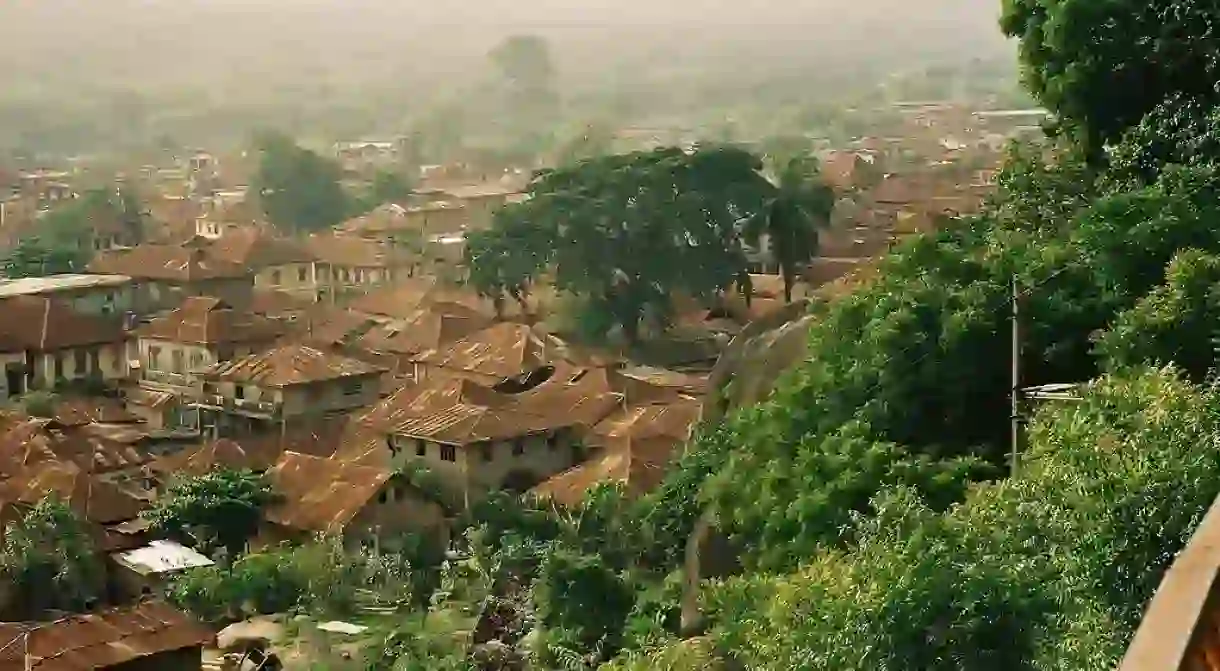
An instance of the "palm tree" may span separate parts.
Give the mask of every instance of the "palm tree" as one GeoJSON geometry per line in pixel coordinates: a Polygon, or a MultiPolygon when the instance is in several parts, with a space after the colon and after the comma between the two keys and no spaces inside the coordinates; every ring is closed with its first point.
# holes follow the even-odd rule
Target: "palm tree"
{"type": "Polygon", "coordinates": [[[784,283],[785,302],[791,302],[793,287],[799,270],[817,255],[819,244],[819,232],[828,226],[835,199],[834,190],[821,179],[815,158],[808,155],[789,159],[776,170],[774,189],[760,213],[749,222],[746,231],[747,240],[759,248],[765,238],[771,255],[778,264],[784,283]]]}

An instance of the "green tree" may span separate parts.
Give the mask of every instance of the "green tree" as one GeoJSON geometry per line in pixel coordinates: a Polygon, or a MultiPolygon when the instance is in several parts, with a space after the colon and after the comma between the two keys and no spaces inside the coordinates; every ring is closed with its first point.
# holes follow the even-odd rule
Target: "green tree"
{"type": "Polygon", "coordinates": [[[66,504],[51,498],[44,498],[18,521],[5,524],[0,542],[0,576],[3,586],[0,590],[0,611],[9,620],[37,619],[50,610],[79,611],[87,604],[105,595],[105,573],[90,531],[66,504]]]}
{"type": "Polygon", "coordinates": [[[503,208],[495,213],[493,227],[487,230],[467,233],[465,260],[468,282],[478,294],[492,302],[498,315],[502,314],[505,297],[510,298],[518,303],[523,313],[529,311],[527,300],[531,286],[539,274],[545,269],[551,254],[551,243],[545,237],[546,229],[533,223],[519,208],[503,208]]]}
{"type": "MultiPolygon", "coordinates": [[[[633,594],[628,584],[596,555],[584,555],[564,549],[558,549],[546,556],[532,594],[540,625],[552,634],[549,644],[554,647],[568,647],[583,656],[593,656],[594,661],[607,661],[619,647],[618,637],[634,602],[633,594]]],[[[546,668],[556,668],[553,660],[561,655],[549,649],[544,656],[552,659],[546,668]]]]}
{"type": "Polygon", "coordinates": [[[307,232],[325,229],[342,222],[351,210],[348,198],[340,184],[340,169],[336,163],[309,150],[299,147],[288,137],[275,133],[262,135],[256,142],[260,155],[259,166],[253,185],[264,213],[272,223],[288,230],[307,232]]]}
{"type": "MultiPolygon", "coordinates": [[[[496,226],[509,256],[519,258],[510,267],[552,267],[557,288],[586,299],[593,308],[611,316],[630,342],[638,341],[642,323],[663,327],[671,315],[673,294],[680,293],[708,300],[744,279],[745,259],[741,241],[742,222],[762,210],[770,188],[761,175],[759,161],[749,153],[735,148],[705,147],[688,154],[677,148],[602,157],[540,173],[530,187],[528,201],[506,207],[496,226]],[[545,241],[546,249],[518,244],[509,232],[524,225],[522,221],[535,228],[524,239],[545,241]]],[[[512,273],[481,271],[503,279],[515,279],[512,273]]],[[[494,288],[496,282],[483,280],[484,285],[494,288]]]]}
{"type": "Polygon", "coordinates": [[[1000,25],[1005,34],[1020,41],[1020,56],[1027,88],[1088,146],[1092,155],[1099,157],[1103,144],[1118,140],[1122,134],[1164,101],[1177,94],[1212,104],[1220,100],[1220,62],[1211,56],[1212,28],[1220,18],[1220,6],[1192,0],[1171,0],[1095,2],[1091,0],[1004,0],[1000,25]]]}
{"type": "Polygon", "coordinates": [[[1112,370],[1148,365],[1175,364],[1194,380],[1201,383],[1217,366],[1217,337],[1220,333],[1220,257],[1193,250],[1184,250],[1174,257],[1168,267],[1165,283],[1144,296],[1134,307],[1119,314],[1112,325],[1099,336],[1097,349],[1106,366],[1112,370]]]}
{"type": "Polygon", "coordinates": [[[36,277],[77,272],[82,272],[92,255],[81,246],[57,244],[36,235],[23,238],[5,254],[0,265],[6,278],[36,277]]]}
{"type": "Polygon", "coordinates": [[[215,544],[226,549],[229,559],[234,559],[245,549],[247,541],[257,533],[264,508],[275,500],[274,492],[262,477],[250,471],[217,470],[201,476],[185,477],[173,483],[152,509],[146,512],[145,517],[154,529],[177,536],[188,534],[198,537],[202,535],[205,545],[215,544]]]}
{"type": "Polygon", "coordinates": [[[835,205],[835,193],[820,177],[816,160],[808,156],[788,159],[780,168],[775,189],[762,212],[752,220],[746,230],[746,237],[757,247],[765,245],[779,266],[783,278],[785,302],[791,302],[793,287],[800,271],[817,255],[820,230],[827,228],[835,205]]]}
{"type": "Polygon", "coordinates": [[[1214,392],[1197,389],[1162,370],[1104,379],[1091,386],[1082,403],[1047,407],[1036,418],[1019,479],[976,487],[961,506],[937,514],[907,488],[892,489],[875,499],[873,514],[854,521],[856,543],[850,550],[822,550],[789,576],[750,575],[710,590],[716,640],[750,668],[873,669],[1113,669],[1164,571],[1220,491],[1220,460],[1211,446],[1220,426],[1214,392]]]}

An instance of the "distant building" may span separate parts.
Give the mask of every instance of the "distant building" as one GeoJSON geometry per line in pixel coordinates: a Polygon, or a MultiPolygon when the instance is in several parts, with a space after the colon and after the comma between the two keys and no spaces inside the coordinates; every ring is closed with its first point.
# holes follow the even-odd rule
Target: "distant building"
{"type": "Polygon", "coordinates": [[[302,345],[285,345],[270,350],[218,363],[201,372],[196,395],[203,428],[214,436],[240,436],[275,430],[298,420],[309,420],[350,411],[376,403],[380,393],[380,378],[386,370],[359,360],[302,345]]]}

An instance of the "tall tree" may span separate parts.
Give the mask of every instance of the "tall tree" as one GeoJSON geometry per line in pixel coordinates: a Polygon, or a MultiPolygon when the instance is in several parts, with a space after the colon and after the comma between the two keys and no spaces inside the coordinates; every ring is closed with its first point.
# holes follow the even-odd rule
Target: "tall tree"
{"type": "Polygon", "coordinates": [[[1191,0],[1004,0],[1001,28],[1009,36],[1020,40],[1020,54],[1027,87],[1099,158],[1104,144],[1115,140],[1166,99],[1179,94],[1188,99],[1220,102],[1220,60],[1216,56],[1214,27],[1220,20],[1220,4],[1191,0]]]}
{"type": "Polygon", "coordinates": [[[256,532],[261,521],[263,508],[275,500],[275,496],[268,483],[258,475],[248,471],[219,470],[200,476],[186,477],[175,482],[169,489],[145,515],[151,526],[161,532],[179,536],[192,535],[225,548],[231,560],[244,550],[247,542],[256,532]]]}
{"type": "Polygon", "coordinates": [[[261,155],[254,186],[264,212],[271,222],[286,229],[302,232],[322,230],[343,222],[350,210],[348,199],[339,182],[340,169],[337,163],[296,145],[289,137],[271,132],[258,138],[257,145],[261,155]]]}
{"type": "Polygon", "coordinates": [[[828,228],[835,203],[834,190],[821,179],[815,159],[809,156],[789,158],[779,169],[775,189],[762,212],[752,220],[746,230],[748,239],[757,247],[765,246],[779,266],[784,283],[785,302],[791,302],[793,285],[800,270],[817,255],[820,230],[828,228]]]}
{"type": "Polygon", "coordinates": [[[709,300],[743,279],[746,261],[741,241],[744,222],[761,212],[772,189],[762,176],[759,159],[737,148],[705,147],[689,153],[673,148],[602,157],[540,173],[529,187],[530,199],[507,208],[496,224],[504,240],[513,238],[507,231],[529,227],[534,231],[524,236],[531,244],[512,243],[504,246],[515,267],[553,267],[557,288],[585,298],[593,308],[611,316],[630,342],[638,341],[642,322],[664,326],[672,311],[672,295],[678,293],[709,300]]]}

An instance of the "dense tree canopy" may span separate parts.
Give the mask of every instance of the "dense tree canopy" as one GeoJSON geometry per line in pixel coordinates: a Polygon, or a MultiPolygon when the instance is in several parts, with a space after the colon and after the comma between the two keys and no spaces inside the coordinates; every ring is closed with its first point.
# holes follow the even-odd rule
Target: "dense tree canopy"
{"type": "Polygon", "coordinates": [[[53,498],[45,498],[18,519],[5,523],[0,536],[0,579],[5,587],[0,592],[0,612],[6,620],[25,620],[43,617],[49,609],[76,611],[105,595],[105,569],[101,562],[90,531],[67,505],[53,498]]]}
{"type": "Polygon", "coordinates": [[[185,477],[173,483],[146,515],[152,527],[164,533],[179,536],[189,534],[205,544],[225,548],[230,558],[239,556],[250,538],[254,536],[262,519],[263,508],[276,499],[269,485],[260,476],[248,471],[217,470],[201,476],[185,477]]]}
{"type": "Polygon", "coordinates": [[[638,338],[642,325],[664,325],[670,317],[675,293],[708,300],[744,280],[746,263],[742,239],[745,222],[763,209],[774,189],[761,175],[759,161],[745,150],[707,146],[688,154],[678,148],[600,157],[540,173],[530,185],[528,201],[502,209],[491,232],[474,237],[471,246],[472,283],[490,297],[518,291],[544,269],[552,269],[556,287],[587,299],[593,309],[610,316],[630,341],[638,338]]]}
{"type": "Polygon", "coordinates": [[[1004,0],[1001,26],[1006,34],[1019,40],[1027,87],[1096,153],[1104,143],[1113,142],[1163,102],[1177,94],[1211,104],[1220,99],[1215,83],[1220,80],[1220,64],[1213,29],[1220,16],[1220,5],[1194,0],[1120,0],[1101,2],[1091,0],[1004,0]]]}
{"type": "Polygon", "coordinates": [[[340,171],[338,165],[314,152],[298,146],[288,137],[274,133],[262,135],[257,142],[260,158],[254,186],[263,210],[271,222],[288,230],[307,232],[329,228],[343,221],[351,211],[348,198],[339,184],[340,171]]]}

